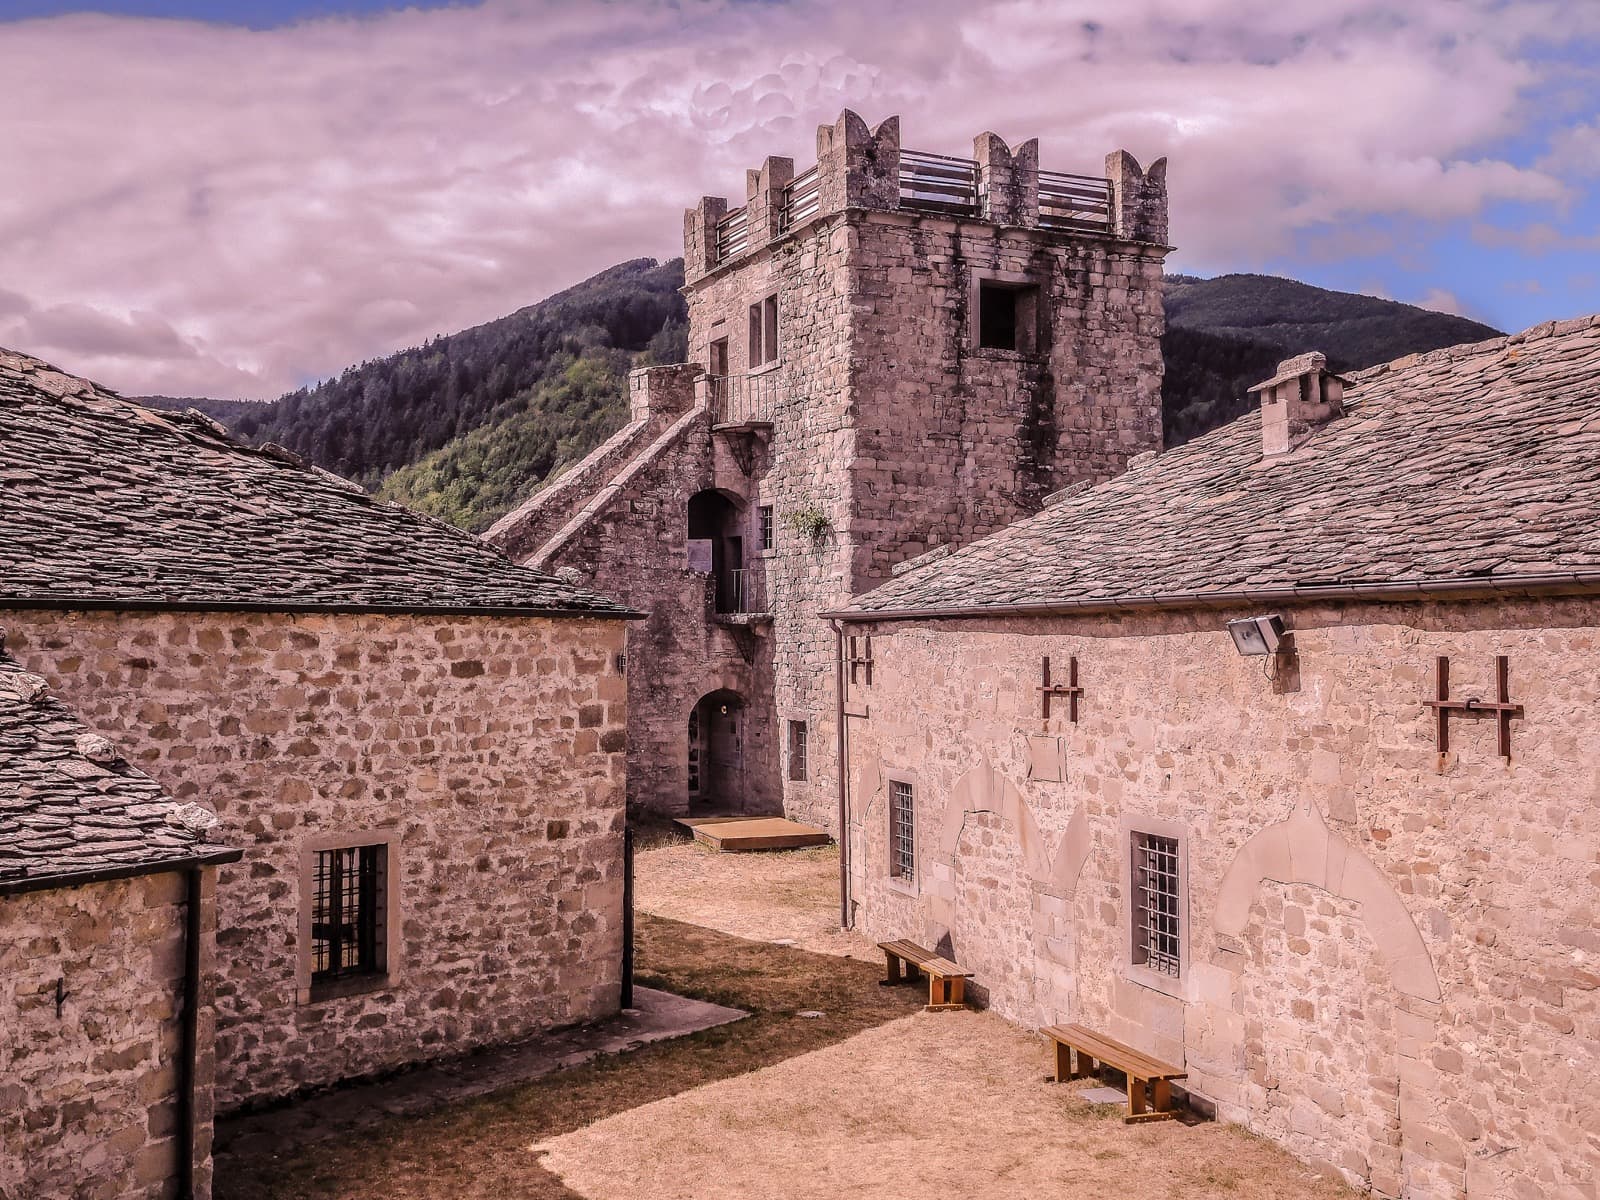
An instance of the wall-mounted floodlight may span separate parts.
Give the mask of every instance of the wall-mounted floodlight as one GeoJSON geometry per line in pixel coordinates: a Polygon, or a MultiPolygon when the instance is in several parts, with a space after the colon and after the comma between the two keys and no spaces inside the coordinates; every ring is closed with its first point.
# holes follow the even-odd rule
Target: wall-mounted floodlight
{"type": "Polygon", "coordinates": [[[1268,656],[1277,652],[1284,636],[1285,626],[1281,616],[1274,614],[1255,617],[1231,620],[1226,624],[1239,654],[1247,656],[1268,656]]]}

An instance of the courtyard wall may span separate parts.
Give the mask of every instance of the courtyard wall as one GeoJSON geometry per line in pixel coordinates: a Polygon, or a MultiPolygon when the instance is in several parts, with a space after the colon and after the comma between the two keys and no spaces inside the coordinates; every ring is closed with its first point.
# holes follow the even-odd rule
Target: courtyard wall
{"type": "Polygon", "coordinates": [[[179,801],[199,801],[214,809],[245,858],[219,870],[216,986],[217,1107],[229,1109],[611,1014],[619,1004],[622,917],[626,699],[623,622],[614,620],[317,614],[25,611],[6,615],[12,654],[179,801]],[[319,996],[309,986],[307,853],[328,844],[388,843],[387,972],[343,995],[319,996]]]}
{"type": "Polygon", "coordinates": [[[874,681],[852,688],[850,778],[852,890],[859,927],[875,938],[910,937],[940,948],[977,972],[977,993],[1004,1015],[1030,1026],[1077,1020],[1184,1067],[1198,1102],[1283,1144],[1305,1160],[1385,1197],[1591,1198],[1600,1163],[1600,1126],[1585,1096],[1600,1038],[1600,776],[1592,754],[1600,739],[1595,677],[1600,621],[1592,600],[1299,608],[1289,613],[1294,654],[1274,659],[1240,657],[1223,626],[1231,611],[851,627],[874,635],[874,681]],[[1130,839],[1135,831],[1179,838],[1184,865],[1181,973],[1168,978],[1131,962],[1130,839]],[[1526,707],[1512,722],[1512,758],[1499,758],[1492,717],[1453,715],[1447,754],[1435,750],[1435,656],[1450,656],[1452,695],[1492,697],[1496,655],[1508,655],[1512,699],[1526,707]],[[912,782],[916,796],[916,880],[889,878],[887,793],[892,778],[912,782]],[[1060,682],[1076,656],[1083,691],[1075,724],[1064,696],[1040,715],[1043,656],[1060,682]]]}
{"type": "MultiPolygon", "coordinates": [[[[186,947],[185,874],[171,871],[106,882],[0,896],[0,924],[8,933],[0,948],[0,1197],[18,1200],[156,1200],[174,1195],[180,1171],[180,1068],[186,947]]],[[[210,976],[214,947],[213,871],[203,886],[202,986],[197,1039],[194,1186],[200,1200],[211,1196],[211,1102],[209,1089],[215,1065],[210,976]]]]}

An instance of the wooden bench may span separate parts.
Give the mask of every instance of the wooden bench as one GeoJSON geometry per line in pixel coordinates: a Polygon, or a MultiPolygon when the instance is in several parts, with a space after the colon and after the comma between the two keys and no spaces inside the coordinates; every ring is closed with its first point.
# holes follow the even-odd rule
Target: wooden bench
{"type": "Polygon", "coordinates": [[[1055,1081],[1080,1078],[1094,1074],[1096,1062],[1121,1070],[1127,1077],[1128,1112],[1123,1118],[1125,1123],[1172,1119],[1178,1114],[1172,1105],[1170,1080],[1186,1078],[1186,1073],[1108,1037],[1076,1024],[1049,1027],[1043,1031],[1055,1044],[1055,1081]],[[1151,1085],[1151,1106],[1146,1108],[1145,1084],[1151,1085]],[[1070,1064],[1073,1049],[1077,1054],[1076,1070],[1070,1064]]]}
{"type": "Polygon", "coordinates": [[[886,955],[887,977],[883,982],[883,986],[893,986],[915,979],[913,968],[921,970],[929,980],[929,1000],[926,1011],[963,1009],[965,981],[974,975],[952,961],[909,941],[898,940],[878,944],[886,955]]]}

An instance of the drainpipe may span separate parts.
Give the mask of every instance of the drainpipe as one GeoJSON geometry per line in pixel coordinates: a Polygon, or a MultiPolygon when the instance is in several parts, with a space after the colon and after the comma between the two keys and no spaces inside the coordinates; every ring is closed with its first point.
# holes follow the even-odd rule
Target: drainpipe
{"type": "Polygon", "coordinates": [[[842,623],[835,619],[830,621],[835,634],[835,671],[836,677],[835,700],[837,795],[840,856],[840,925],[843,930],[852,927],[849,878],[850,860],[850,846],[848,832],[847,744],[845,705],[844,632],[842,623]]]}
{"type": "Polygon", "coordinates": [[[179,1196],[184,1200],[193,1200],[195,1192],[194,1171],[197,1138],[196,1097],[201,958],[203,876],[201,867],[194,866],[185,871],[187,888],[185,911],[186,918],[185,967],[183,994],[182,1042],[179,1064],[178,1096],[179,1118],[179,1196]]]}

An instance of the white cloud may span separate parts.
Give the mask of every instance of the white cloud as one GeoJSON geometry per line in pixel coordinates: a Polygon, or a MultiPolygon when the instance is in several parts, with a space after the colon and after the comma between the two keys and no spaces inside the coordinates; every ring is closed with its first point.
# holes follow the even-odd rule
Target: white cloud
{"type": "Polygon", "coordinates": [[[704,191],[740,195],[744,170],[772,152],[810,161],[814,128],[849,104],[873,122],[899,112],[909,146],[961,153],[986,126],[1014,141],[1039,135],[1046,166],[1092,173],[1110,148],[1170,158],[1178,265],[1249,267],[1287,249],[1301,232],[1378,215],[1425,222],[1473,216],[1497,200],[1562,201],[1572,174],[1490,157],[1485,148],[1515,135],[1540,69],[1520,43],[1559,28],[1575,38],[1600,30],[1600,6],[1576,0],[1423,0],[1402,7],[1376,0],[1325,0],[1314,6],[1270,0],[896,0],[875,4],[644,0],[625,6],[541,1],[310,22],[263,33],[185,22],[83,16],[0,26],[0,162],[9,166],[0,197],[0,338],[126,390],[265,396],[379,353],[505,313],[627,256],[677,254],[681,211],[704,191]]]}

